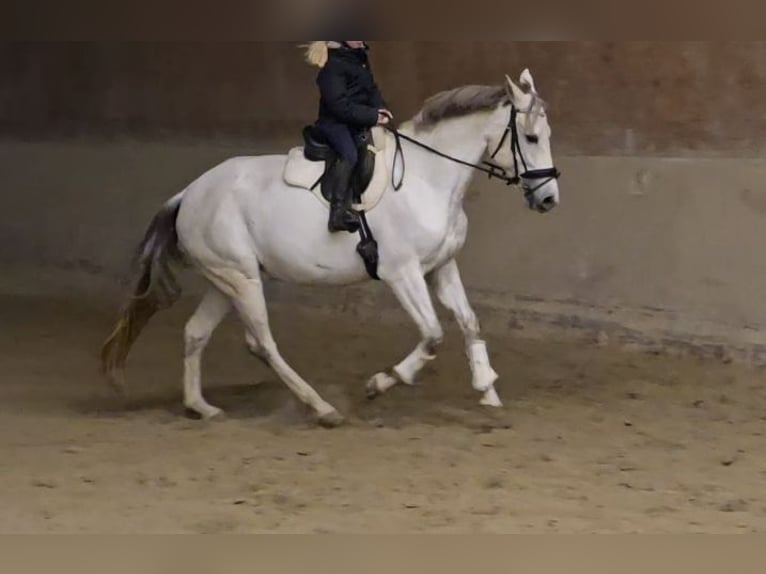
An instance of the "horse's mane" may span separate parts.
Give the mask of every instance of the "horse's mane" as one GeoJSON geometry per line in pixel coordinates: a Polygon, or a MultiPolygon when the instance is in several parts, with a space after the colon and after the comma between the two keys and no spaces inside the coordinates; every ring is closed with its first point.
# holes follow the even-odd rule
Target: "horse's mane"
{"type": "Polygon", "coordinates": [[[427,99],[421,110],[413,119],[414,127],[420,129],[432,127],[442,121],[467,115],[478,112],[491,110],[508,98],[505,88],[501,86],[468,85],[439,93],[427,99]]]}

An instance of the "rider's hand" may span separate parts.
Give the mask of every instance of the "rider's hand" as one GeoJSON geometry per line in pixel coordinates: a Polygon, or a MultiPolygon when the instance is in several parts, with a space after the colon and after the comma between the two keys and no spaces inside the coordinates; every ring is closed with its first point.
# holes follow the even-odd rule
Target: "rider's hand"
{"type": "Polygon", "coordinates": [[[376,125],[383,126],[388,125],[390,122],[391,118],[392,117],[380,111],[378,114],[378,124],[376,125]]]}

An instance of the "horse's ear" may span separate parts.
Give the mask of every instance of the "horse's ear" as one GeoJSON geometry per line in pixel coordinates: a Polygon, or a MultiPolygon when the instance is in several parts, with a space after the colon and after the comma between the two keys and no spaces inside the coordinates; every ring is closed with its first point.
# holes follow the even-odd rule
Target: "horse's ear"
{"type": "Polygon", "coordinates": [[[514,105],[518,108],[524,107],[525,96],[526,96],[525,92],[511,80],[510,76],[506,75],[506,91],[513,105],[514,105]]]}
{"type": "Polygon", "coordinates": [[[532,75],[529,69],[524,69],[520,77],[520,84],[522,89],[527,93],[537,93],[532,75]]]}

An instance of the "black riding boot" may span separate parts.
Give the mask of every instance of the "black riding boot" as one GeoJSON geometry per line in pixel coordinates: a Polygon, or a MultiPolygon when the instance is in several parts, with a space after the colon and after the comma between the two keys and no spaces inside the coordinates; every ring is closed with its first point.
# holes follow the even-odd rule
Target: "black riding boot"
{"type": "Polygon", "coordinates": [[[328,186],[331,206],[328,227],[330,232],[346,231],[352,233],[358,232],[360,226],[358,215],[352,210],[353,192],[351,185],[351,178],[354,167],[349,161],[338,159],[325,178],[324,184],[328,186]]]}

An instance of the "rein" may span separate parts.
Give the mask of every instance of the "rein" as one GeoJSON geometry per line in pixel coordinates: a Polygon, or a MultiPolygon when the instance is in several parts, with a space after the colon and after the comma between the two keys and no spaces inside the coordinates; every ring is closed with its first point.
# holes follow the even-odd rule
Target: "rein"
{"type": "Polygon", "coordinates": [[[433,154],[456,163],[469,167],[482,172],[488,174],[489,179],[496,178],[504,182],[509,186],[518,184],[521,179],[517,176],[508,176],[506,169],[498,165],[488,162],[484,162],[488,167],[459,159],[444,153],[415,139],[408,136],[393,128],[386,128],[392,132],[395,138],[396,144],[393,167],[393,171],[395,172],[398,159],[400,159],[402,164],[402,176],[397,184],[393,179],[393,172],[392,175],[392,183],[395,190],[399,191],[403,184],[406,165],[401,140],[403,139],[433,154]]]}
{"type": "Polygon", "coordinates": [[[524,194],[527,199],[536,191],[551,181],[560,178],[560,171],[554,167],[536,170],[529,170],[521,149],[516,121],[518,113],[525,113],[512,106],[508,124],[498,145],[490,159],[495,158],[511,133],[511,150],[514,163],[514,176],[509,176],[506,169],[501,166],[489,161],[482,161],[483,165],[471,163],[449,155],[400,132],[396,128],[385,127],[394,135],[396,144],[392,169],[392,184],[395,191],[399,191],[403,185],[406,166],[401,140],[403,139],[437,156],[487,174],[489,179],[499,179],[509,186],[521,183],[524,190],[524,194]],[[399,182],[394,181],[397,163],[400,159],[402,164],[402,173],[399,182]],[[526,185],[525,180],[544,180],[533,187],[526,185]],[[519,159],[524,168],[524,172],[520,174],[519,167],[519,159]]]}

